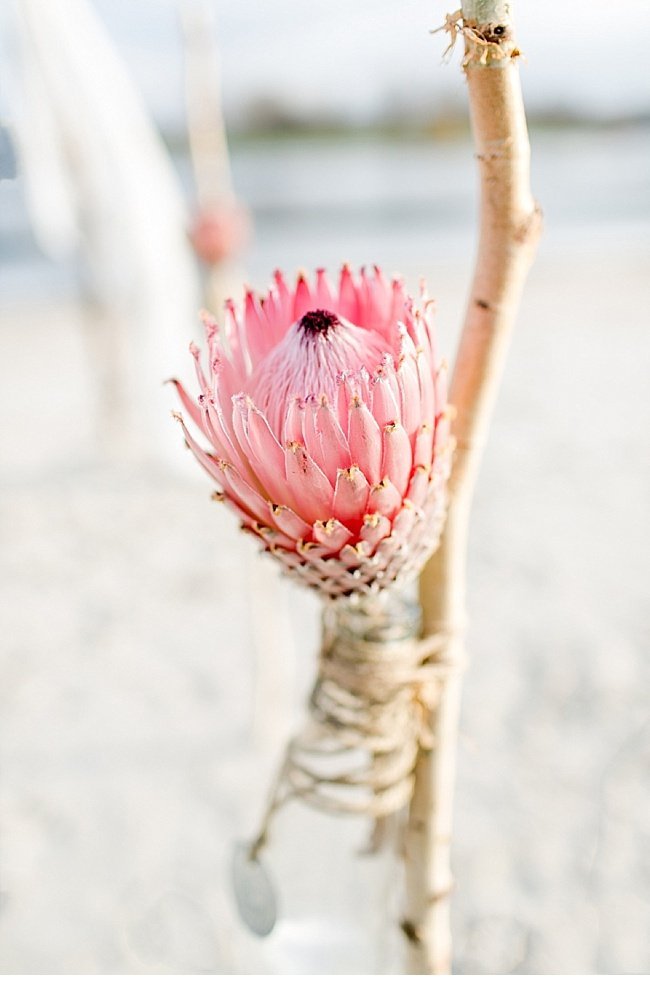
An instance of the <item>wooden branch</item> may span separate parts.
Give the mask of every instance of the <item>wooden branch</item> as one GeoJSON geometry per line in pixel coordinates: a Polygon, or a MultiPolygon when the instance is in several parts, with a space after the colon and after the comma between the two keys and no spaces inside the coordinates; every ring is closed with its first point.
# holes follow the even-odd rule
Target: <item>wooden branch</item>
{"type": "Polygon", "coordinates": [[[424,634],[444,631],[447,643],[439,659],[453,666],[430,722],[435,748],[420,754],[406,837],[406,917],[402,925],[409,943],[410,973],[448,974],[451,968],[450,901],[451,886],[450,851],[454,778],[461,690],[467,533],[473,488],[492,413],[524,282],[533,257],[541,228],[541,215],[529,190],[530,153],[509,3],[498,0],[463,0],[462,16],[448,18],[447,29],[463,33],[473,135],[481,183],[480,235],[476,267],[450,389],[450,400],[456,409],[455,434],[458,445],[450,485],[449,515],[441,545],[422,575],[420,590],[424,616],[424,634]]]}
{"type": "Polygon", "coordinates": [[[219,52],[215,35],[214,12],[206,0],[184,0],[180,7],[185,49],[185,76],[186,106],[189,142],[198,203],[204,210],[234,200],[230,162],[221,95],[219,52]]]}

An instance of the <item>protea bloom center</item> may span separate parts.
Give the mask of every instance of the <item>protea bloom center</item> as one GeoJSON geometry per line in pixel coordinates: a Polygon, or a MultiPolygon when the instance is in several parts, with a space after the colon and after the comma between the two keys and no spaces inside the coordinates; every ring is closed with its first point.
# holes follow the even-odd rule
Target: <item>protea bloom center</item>
{"type": "Polygon", "coordinates": [[[378,268],[355,277],[345,265],[336,291],[320,269],[311,285],[303,274],[292,291],[278,272],[268,294],[260,298],[248,292],[241,312],[228,302],[222,331],[211,317],[205,316],[208,349],[207,362],[192,345],[200,392],[195,403],[179,382],[174,382],[199,438],[181,420],[189,448],[219,487],[218,495],[237,512],[245,529],[253,533],[293,576],[331,596],[382,589],[399,577],[415,573],[436,546],[444,520],[451,452],[445,366],[437,360],[429,299],[424,295],[416,301],[406,295],[402,280],[387,281],[378,268]]]}

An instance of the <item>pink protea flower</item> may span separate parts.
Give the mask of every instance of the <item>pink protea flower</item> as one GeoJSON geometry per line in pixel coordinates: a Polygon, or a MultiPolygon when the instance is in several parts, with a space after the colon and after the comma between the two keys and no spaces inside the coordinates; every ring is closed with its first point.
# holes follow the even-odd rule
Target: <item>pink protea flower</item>
{"type": "Polygon", "coordinates": [[[241,204],[234,202],[227,202],[198,212],[194,219],[189,232],[190,241],[199,259],[209,265],[215,265],[240,251],[245,246],[250,230],[250,220],[247,212],[241,204]]]}
{"type": "Polygon", "coordinates": [[[248,290],[242,312],[227,302],[223,331],[205,314],[209,359],[206,368],[195,345],[192,349],[201,393],[196,404],[179,382],[174,380],[181,402],[210,448],[204,450],[179,416],[188,446],[220,489],[216,497],[227,502],[240,517],[244,528],[258,537],[289,573],[331,597],[383,589],[398,577],[416,573],[437,544],[445,517],[446,487],[453,443],[450,437],[445,365],[437,361],[428,299],[423,288],[417,303],[406,294],[401,279],[388,283],[379,268],[356,276],[344,265],[337,290],[332,289],[323,270],[317,270],[313,286],[302,273],[292,291],[278,271],[268,295],[258,298],[248,290]]]}

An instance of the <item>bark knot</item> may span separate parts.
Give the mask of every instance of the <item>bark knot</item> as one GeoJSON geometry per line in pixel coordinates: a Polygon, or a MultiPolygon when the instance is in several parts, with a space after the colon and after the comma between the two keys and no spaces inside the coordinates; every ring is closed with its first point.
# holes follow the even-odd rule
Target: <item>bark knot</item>
{"type": "Polygon", "coordinates": [[[410,944],[417,945],[421,945],[422,941],[421,935],[415,924],[410,919],[404,919],[400,924],[400,927],[410,944]]]}
{"type": "Polygon", "coordinates": [[[528,243],[535,244],[541,234],[543,219],[543,214],[540,205],[536,202],[533,209],[516,227],[514,231],[514,239],[517,243],[522,244],[528,243]]]}

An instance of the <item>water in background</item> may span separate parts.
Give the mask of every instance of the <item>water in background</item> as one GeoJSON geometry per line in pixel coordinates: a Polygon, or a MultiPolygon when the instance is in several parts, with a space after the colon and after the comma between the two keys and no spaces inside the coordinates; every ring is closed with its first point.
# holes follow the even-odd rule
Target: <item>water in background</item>
{"type": "MultiPolygon", "coordinates": [[[[231,152],[236,191],[254,212],[255,236],[245,261],[251,282],[262,290],[276,266],[288,271],[325,265],[334,269],[345,259],[355,264],[378,263],[388,271],[400,271],[414,279],[426,274],[435,293],[436,260],[454,257],[466,264],[473,247],[476,180],[472,150],[467,142],[302,139],[235,144],[231,152]]],[[[645,248],[650,241],[650,184],[646,178],[650,151],[650,128],[629,126],[618,129],[543,131],[533,134],[533,188],[545,210],[546,230],[541,248],[542,256],[555,249],[608,250],[645,248]]],[[[41,256],[31,235],[24,205],[22,180],[0,184],[0,257],[3,300],[50,294],[60,296],[74,292],[78,277],[76,262],[54,263],[41,256]]],[[[191,178],[187,155],[179,154],[174,162],[190,198],[191,178]]]]}

